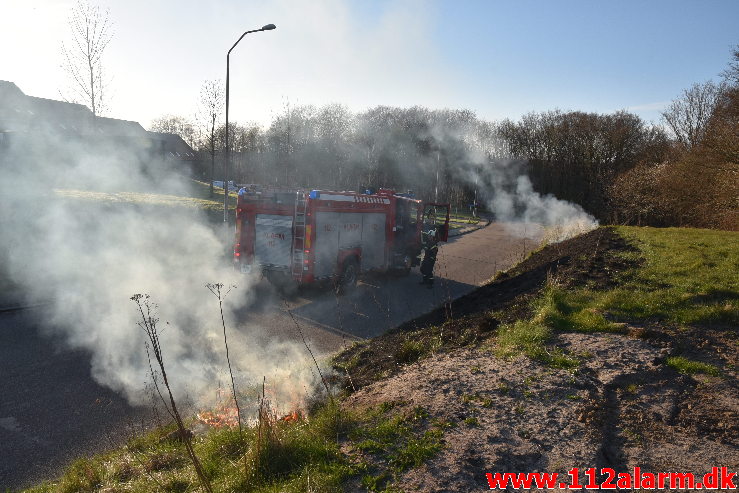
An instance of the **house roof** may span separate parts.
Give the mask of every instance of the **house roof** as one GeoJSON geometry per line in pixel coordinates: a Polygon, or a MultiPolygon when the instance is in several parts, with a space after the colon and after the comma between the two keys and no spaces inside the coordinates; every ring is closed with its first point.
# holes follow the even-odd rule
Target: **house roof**
{"type": "Polygon", "coordinates": [[[65,133],[84,134],[89,133],[93,119],[93,114],[88,108],[80,104],[66,102],[49,99],[27,96],[25,108],[28,115],[30,127],[34,129],[52,129],[65,133]]]}
{"type": "Polygon", "coordinates": [[[21,97],[26,95],[17,87],[17,85],[12,82],[0,80],[0,101],[4,100],[11,97],[21,97]]]}
{"type": "Polygon", "coordinates": [[[97,117],[95,121],[96,128],[99,133],[112,136],[139,137],[148,137],[147,132],[138,122],[117,119],[104,117],[97,117]]]}
{"type": "Polygon", "coordinates": [[[27,119],[26,104],[27,106],[27,96],[12,82],[0,80],[0,131],[5,131],[16,130],[20,127],[25,127],[25,123],[27,119]]]}
{"type": "Polygon", "coordinates": [[[179,135],[159,132],[148,132],[137,122],[105,117],[95,117],[85,105],[25,95],[13,82],[0,81],[0,133],[52,134],[66,136],[79,136],[95,139],[96,137],[132,139],[146,147],[156,146],[157,152],[162,151],[169,157],[185,160],[194,160],[196,156],[195,152],[179,135]]]}
{"type": "Polygon", "coordinates": [[[85,106],[81,104],[30,96],[24,94],[14,83],[6,81],[0,81],[0,131],[28,131],[51,130],[66,134],[86,135],[97,134],[115,137],[147,137],[147,132],[141,125],[136,122],[104,117],[94,117],[91,111],[85,106]]]}
{"type": "Polygon", "coordinates": [[[195,152],[179,135],[170,133],[160,132],[148,131],[150,138],[163,142],[165,152],[166,152],[172,157],[184,159],[194,159],[196,156],[195,152]]]}

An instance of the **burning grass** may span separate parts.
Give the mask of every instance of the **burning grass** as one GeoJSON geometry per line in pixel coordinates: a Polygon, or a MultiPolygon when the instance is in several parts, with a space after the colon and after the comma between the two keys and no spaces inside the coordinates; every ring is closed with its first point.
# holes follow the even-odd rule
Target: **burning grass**
{"type": "MultiPolygon", "coordinates": [[[[242,438],[237,428],[226,426],[210,428],[194,437],[192,442],[194,450],[200,458],[203,470],[215,491],[307,491],[306,485],[338,486],[353,469],[340,452],[336,439],[346,425],[336,408],[328,405],[317,410],[310,419],[282,420],[265,414],[260,425],[246,427],[242,438]],[[245,459],[249,466],[246,473],[243,466],[245,459]]],[[[165,427],[133,439],[123,448],[105,455],[79,460],[73,464],[59,481],[46,483],[26,491],[33,492],[121,491],[146,492],[157,490],[172,491],[171,487],[176,483],[186,491],[197,489],[198,480],[189,463],[188,455],[181,444],[168,438],[173,427],[165,427]]]]}
{"type": "MultiPolygon", "coordinates": [[[[234,425],[210,427],[192,437],[192,445],[201,461],[203,471],[215,491],[293,492],[318,491],[343,491],[343,485],[352,478],[363,483],[384,483],[396,474],[419,465],[442,448],[442,429],[428,426],[422,409],[408,415],[393,415],[391,405],[358,413],[343,409],[338,404],[324,403],[308,417],[296,412],[280,418],[270,412],[264,412],[260,420],[245,428],[242,436],[234,425]]],[[[25,491],[29,493],[67,493],[89,491],[115,491],[148,492],[156,490],[173,491],[192,491],[198,489],[198,481],[182,444],[171,439],[173,426],[168,426],[132,439],[124,448],[102,455],[74,462],[59,481],[49,482],[25,491]]],[[[198,420],[192,419],[187,424],[192,428],[198,420]]]]}

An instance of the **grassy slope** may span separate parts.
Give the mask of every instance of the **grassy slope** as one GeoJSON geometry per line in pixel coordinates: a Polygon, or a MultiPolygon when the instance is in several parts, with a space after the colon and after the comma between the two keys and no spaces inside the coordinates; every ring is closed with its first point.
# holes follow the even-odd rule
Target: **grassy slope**
{"type": "MultiPolygon", "coordinates": [[[[537,296],[531,298],[527,316],[501,323],[485,343],[504,355],[522,352],[555,366],[578,366],[578,357],[545,347],[555,331],[622,331],[624,323],[686,330],[695,326],[712,326],[736,331],[739,321],[739,233],[684,229],[617,228],[617,232],[638,249],[614,253],[632,260],[633,269],[613,274],[618,281],[606,289],[590,289],[584,285],[566,288],[554,276],[537,296]]],[[[218,430],[195,438],[195,448],[216,491],[338,491],[348,482],[372,491],[385,489],[395,474],[422,464],[442,447],[444,430],[455,423],[435,423],[423,433],[416,424],[426,418],[421,408],[408,415],[395,415],[390,405],[357,414],[326,404],[309,420],[291,424],[273,422],[269,439],[257,440],[255,429],[248,430],[242,442],[236,431],[218,430]],[[363,454],[373,457],[373,461],[363,461],[363,454]],[[348,448],[356,453],[346,455],[348,448]]],[[[108,454],[75,462],[59,481],[32,488],[32,492],[111,491],[192,491],[198,486],[181,444],[161,439],[167,430],[159,430],[147,436],[133,439],[127,447],[108,454]]],[[[398,363],[410,362],[446,349],[441,336],[437,345],[413,346],[414,336],[409,332],[408,345],[399,344],[398,363]]],[[[681,372],[719,374],[717,367],[676,355],[665,362],[681,372]]],[[[478,336],[461,343],[480,344],[478,336]]],[[[439,332],[439,326],[424,330],[439,332]]],[[[491,320],[496,314],[485,314],[491,320]]],[[[351,364],[343,366],[351,371],[351,364]]]]}
{"type": "Polygon", "coordinates": [[[533,302],[533,317],[501,326],[497,342],[499,354],[511,354],[523,351],[533,358],[546,360],[557,366],[577,366],[577,360],[561,353],[546,351],[545,345],[553,330],[590,332],[603,331],[619,331],[623,322],[658,323],[681,328],[696,324],[739,326],[739,233],[679,228],[662,229],[625,227],[617,229],[630,243],[638,248],[639,252],[619,254],[634,259],[643,259],[643,263],[635,273],[630,272],[620,280],[617,287],[607,290],[592,290],[585,287],[567,290],[559,286],[556,277],[548,283],[541,296],[533,302]]]}

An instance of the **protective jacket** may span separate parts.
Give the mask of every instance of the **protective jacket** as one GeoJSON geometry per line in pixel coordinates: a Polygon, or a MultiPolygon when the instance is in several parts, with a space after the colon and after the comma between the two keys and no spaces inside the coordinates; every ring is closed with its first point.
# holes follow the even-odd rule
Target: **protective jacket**
{"type": "Polygon", "coordinates": [[[433,270],[438,250],[438,236],[436,228],[433,228],[422,232],[422,245],[424,256],[420,268],[421,273],[423,277],[422,284],[433,285],[434,280],[433,275],[433,270]]]}

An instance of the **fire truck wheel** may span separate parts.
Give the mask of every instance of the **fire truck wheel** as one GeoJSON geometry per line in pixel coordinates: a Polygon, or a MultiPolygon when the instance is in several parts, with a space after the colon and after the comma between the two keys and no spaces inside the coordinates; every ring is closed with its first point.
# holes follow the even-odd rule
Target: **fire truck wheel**
{"type": "Polygon", "coordinates": [[[357,261],[353,258],[346,259],[343,265],[341,274],[336,287],[337,294],[341,295],[346,293],[356,286],[359,270],[357,261]]]}

